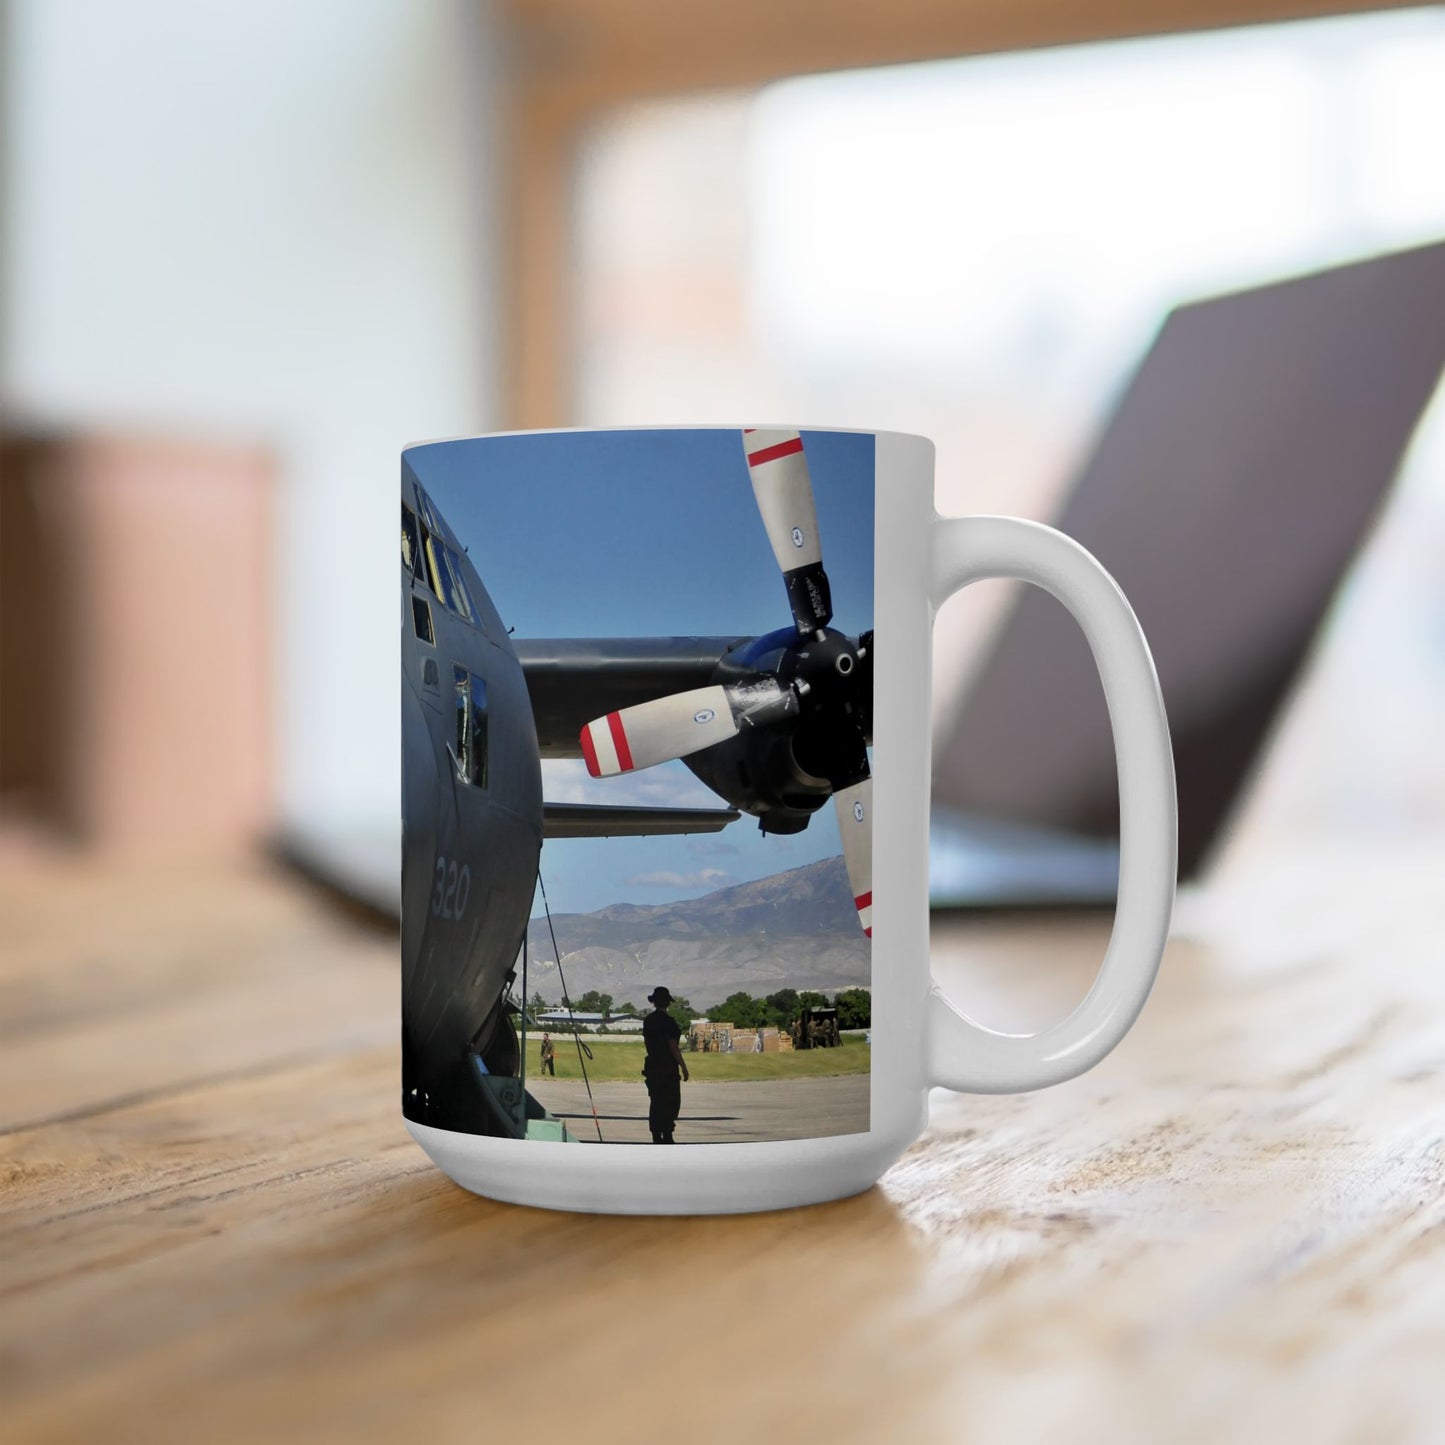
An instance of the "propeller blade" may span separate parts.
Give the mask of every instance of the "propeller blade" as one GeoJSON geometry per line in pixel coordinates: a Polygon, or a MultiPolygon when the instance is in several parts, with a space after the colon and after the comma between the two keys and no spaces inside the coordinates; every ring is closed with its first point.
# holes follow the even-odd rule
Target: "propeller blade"
{"type": "Polygon", "coordinates": [[[872,925],[872,824],[871,814],[873,784],[871,777],[834,793],[833,798],[841,839],[845,864],[860,923],[866,935],[871,939],[872,925]]]}
{"type": "Polygon", "coordinates": [[[687,755],[737,735],[738,727],[725,687],[716,685],[675,694],[626,708],[589,722],[581,731],[581,748],[589,773],[594,777],[607,777],[644,768],[687,755]]]}
{"type": "Polygon", "coordinates": [[[794,619],[800,633],[810,635],[827,625],[832,616],[830,589],[823,565],[813,492],[801,438],[796,431],[750,429],[743,432],[743,444],[759,512],[785,582],[794,619]]]}

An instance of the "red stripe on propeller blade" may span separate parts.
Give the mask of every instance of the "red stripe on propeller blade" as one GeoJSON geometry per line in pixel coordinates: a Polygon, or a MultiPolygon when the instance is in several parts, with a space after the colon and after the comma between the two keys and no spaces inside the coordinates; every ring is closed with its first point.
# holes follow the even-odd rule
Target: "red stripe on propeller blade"
{"type": "Polygon", "coordinates": [[[580,735],[580,742],[583,755],[589,774],[595,778],[600,777],[600,771],[591,732],[590,725],[583,728],[580,735]]]}
{"type": "Polygon", "coordinates": [[[611,712],[607,717],[609,728],[617,753],[619,764],[623,771],[633,770],[633,760],[620,716],[619,712],[611,712]]]}
{"type": "Polygon", "coordinates": [[[779,458],[801,452],[804,448],[800,437],[769,446],[748,454],[748,463],[751,468],[779,458]]]}
{"type": "Polygon", "coordinates": [[[866,907],[871,906],[872,900],[871,890],[855,897],[855,907],[860,911],[866,907]]]}

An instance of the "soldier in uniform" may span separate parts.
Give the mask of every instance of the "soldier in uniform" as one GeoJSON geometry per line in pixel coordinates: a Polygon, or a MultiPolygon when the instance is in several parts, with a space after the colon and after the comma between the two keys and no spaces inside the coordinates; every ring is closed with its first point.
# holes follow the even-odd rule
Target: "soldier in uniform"
{"type": "Polygon", "coordinates": [[[665,986],[658,986],[647,998],[655,1009],[644,1018],[642,1034],[646,1050],[643,1071],[649,1096],[649,1123],[653,1144],[673,1144],[675,1125],[681,1108],[681,1082],[689,1080],[689,1071],[680,1047],[681,1028],[668,1012],[673,996],[665,986]]]}
{"type": "Polygon", "coordinates": [[[540,1061],[543,1074],[555,1077],[555,1046],[548,1033],[543,1033],[540,1049],[540,1061]]]}

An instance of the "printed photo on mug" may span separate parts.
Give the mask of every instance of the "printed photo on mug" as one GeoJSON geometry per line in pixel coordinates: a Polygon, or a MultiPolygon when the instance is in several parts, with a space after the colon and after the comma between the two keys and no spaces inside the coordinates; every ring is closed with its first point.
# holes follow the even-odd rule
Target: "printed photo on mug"
{"type": "Polygon", "coordinates": [[[503,435],[409,447],[402,460],[402,1109],[413,1125],[527,1143],[650,1144],[748,1143],[866,1133],[870,1126],[875,437],[867,433],[723,428],[503,435]]]}

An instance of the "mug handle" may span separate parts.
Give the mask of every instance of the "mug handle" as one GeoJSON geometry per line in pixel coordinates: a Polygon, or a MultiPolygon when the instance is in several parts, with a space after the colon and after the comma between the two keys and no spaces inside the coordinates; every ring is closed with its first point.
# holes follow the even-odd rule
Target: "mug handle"
{"type": "Polygon", "coordinates": [[[1131,1027],[1150,993],[1166,941],[1174,899],[1177,849],[1177,810],[1172,752],[1163,702],[1151,654],[1133,610],[1112,577],[1089,552],[1055,529],[1015,518],[982,516],[932,522],[931,603],[935,613],[943,601],[969,583],[986,578],[1015,578],[1043,588],[1065,605],[1083,629],[1102,682],[1114,736],[1120,803],[1120,866],[1114,926],[1103,964],[1086,997],[1065,1019],[1035,1035],[1000,1034],[970,1019],[932,982],[926,1021],[931,1082],[968,1093],[1014,1093],[1051,1086],[1082,1073],[1106,1057],[1131,1027]]]}

